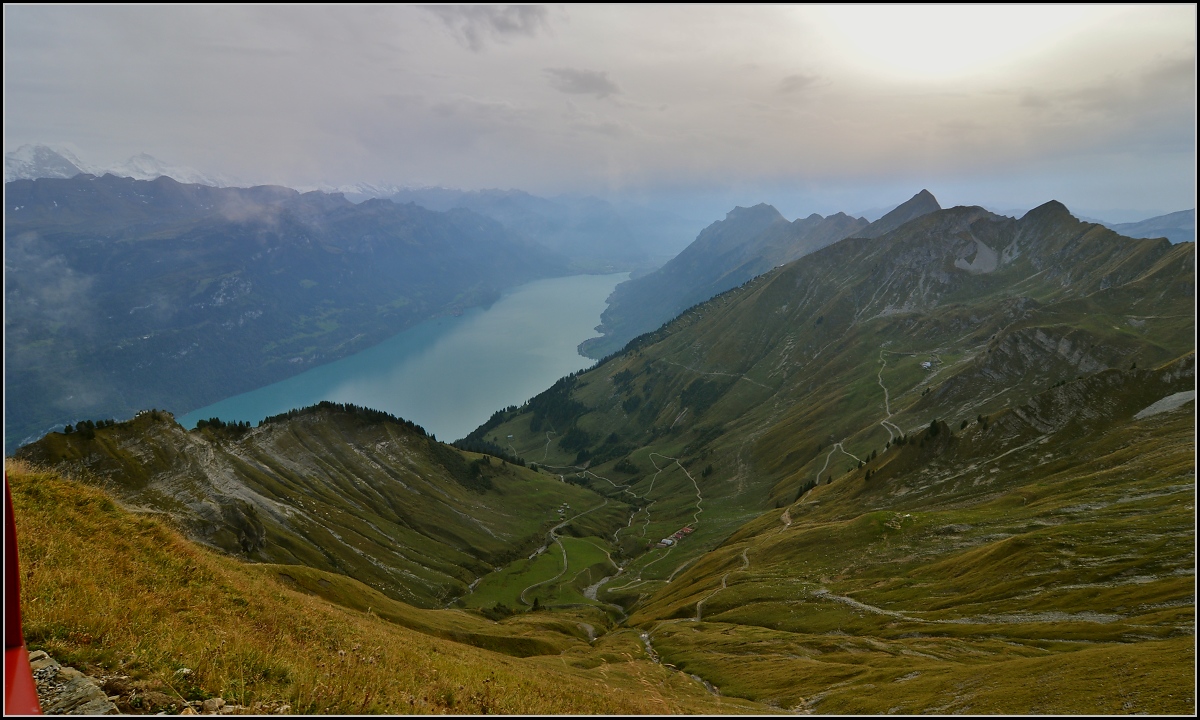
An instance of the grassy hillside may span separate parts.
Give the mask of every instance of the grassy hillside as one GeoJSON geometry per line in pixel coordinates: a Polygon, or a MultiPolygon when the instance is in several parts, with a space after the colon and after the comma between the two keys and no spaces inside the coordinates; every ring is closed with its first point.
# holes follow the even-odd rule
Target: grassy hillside
{"type": "Polygon", "coordinates": [[[1123,712],[1188,713],[1194,705],[1194,403],[1130,422],[1139,410],[1194,384],[1190,357],[1157,373],[1112,371],[1045,392],[1023,407],[1001,412],[954,434],[944,425],[934,437],[928,429],[869,464],[753,521],[649,599],[629,620],[647,629],[663,658],[720,686],[724,693],[824,712],[1123,712]]]}
{"type": "Polygon", "coordinates": [[[873,223],[839,213],[825,217],[815,214],[788,223],[772,206],[762,204],[749,208],[736,207],[725,219],[708,226],[687,248],[657,271],[618,285],[610,298],[599,328],[603,335],[580,344],[580,351],[590,357],[601,358],[619,350],[634,337],[653,330],[693,305],[703,302],[778,266],[788,263],[847,237],[878,237],[910,221],[940,209],[936,199],[924,190],[873,223]]]}
{"type": "Polygon", "coordinates": [[[752,710],[750,703],[714,697],[697,681],[650,661],[635,640],[617,635],[592,644],[562,630],[575,622],[538,612],[498,624],[456,611],[417,611],[373,593],[362,585],[296,568],[247,564],[188,542],[156,517],[128,512],[101,491],[10,460],[5,467],[11,485],[21,556],[25,633],[30,646],[103,676],[125,675],[123,704],[136,697],[132,710],[155,710],[146,698],[183,701],[218,696],[245,706],[286,703],[294,713],[505,713],[510,714],[725,713],[752,710]],[[404,619],[416,616],[446,632],[478,632],[480,628],[565,650],[547,657],[517,658],[454,642],[403,627],[404,619]],[[337,606],[314,594],[324,580],[346,605],[337,606]],[[381,604],[358,608],[362,601],[381,604]]]}
{"type": "Polygon", "coordinates": [[[1194,403],[1172,413],[1134,417],[1159,401],[1194,389],[1194,245],[1131,239],[1074,219],[1059,203],[1049,203],[1016,220],[965,207],[928,214],[874,239],[846,239],[693,308],[590,371],[568,377],[521,408],[499,413],[474,433],[481,440],[505,435],[523,456],[633,507],[631,519],[611,540],[632,557],[596,597],[622,606],[662,657],[733,694],[795,708],[834,712],[936,711],[1179,712],[1191,707],[1193,671],[1194,403]],[[1135,680],[1102,672],[1134,656],[1133,642],[1150,658],[1135,680]],[[1137,693],[1114,704],[1109,686],[1120,681],[1137,693]],[[686,525],[695,531],[666,547],[657,542],[686,525]],[[1063,672],[1030,688],[1029,678],[1053,666],[1063,672]]]}
{"type": "Polygon", "coordinates": [[[606,512],[589,514],[601,532],[610,532],[624,522],[625,504],[608,500],[558,479],[496,458],[464,452],[429,438],[420,428],[383,414],[328,403],[270,420],[255,428],[211,427],[187,432],[166,413],[146,412],[127,422],[66,434],[57,432],[19,450],[16,456],[104,486],[126,502],[173,515],[191,537],[252,561],[313,567],[354,577],[388,596],[424,607],[442,607],[465,593],[475,579],[544,545],[564,503],[583,509],[607,502],[606,512]]]}

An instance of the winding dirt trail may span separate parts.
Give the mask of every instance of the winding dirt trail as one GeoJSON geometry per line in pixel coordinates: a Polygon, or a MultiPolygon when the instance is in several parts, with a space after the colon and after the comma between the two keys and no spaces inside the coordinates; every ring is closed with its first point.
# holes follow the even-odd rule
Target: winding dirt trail
{"type": "Polygon", "coordinates": [[[549,532],[550,541],[533,554],[534,558],[546,551],[551,543],[556,544],[562,553],[563,567],[561,571],[552,578],[534,583],[523,589],[519,596],[520,602],[526,605],[532,605],[526,598],[526,594],[532,589],[541,585],[556,581],[565,574],[569,566],[567,552],[560,539],[558,532],[579,517],[603,508],[609,503],[606,497],[603,502],[599,505],[579,513],[562,521],[553,527],[549,532]]]}
{"type": "Polygon", "coordinates": [[[826,462],[818,472],[816,478],[817,483],[820,484],[821,476],[828,467],[831,459],[835,452],[839,452],[850,457],[858,462],[863,462],[861,459],[844,449],[842,440],[832,445],[826,458],[826,462]]]}
{"type": "MultiPolygon", "coordinates": [[[[655,452],[650,452],[649,458],[656,471],[651,480],[651,486],[641,498],[645,499],[650,494],[659,475],[674,464],[679,468],[692,483],[696,492],[696,510],[693,516],[692,526],[699,525],[699,517],[703,510],[703,497],[698,484],[683,465],[679,463],[678,459],[655,452]],[[670,461],[661,467],[653,460],[656,457],[670,461]]],[[[671,555],[676,546],[671,546],[659,557],[639,567],[637,576],[624,585],[616,586],[610,589],[617,590],[628,589],[642,583],[649,582],[643,579],[643,573],[647,568],[664,560],[671,555]]],[[[644,509],[647,515],[642,527],[641,537],[645,537],[650,520],[650,508],[657,501],[653,501],[644,509]]],[[[678,567],[665,582],[669,583],[685,566],[699,558],[693,558],[678,567]]]]}
{"type": "MultiPolygon", "coordinates": [[[[693,621],[697,622],[702,621],[702,611],[704,603],[723,590],[727,589],[727,578],[735,571],[729,571],[722,576],[720,587],[715,589],[696,603],[696,614],[693,621]]],[[[741,554],[743,564],[738,570],[745,571],[749,569],[748,548],[744,548],[741,554]]]]}
{"type": "Polygon", "coordinates": [[[730,377],[745,381],[768,390],[774,391],[776,389],[742,375],[731,373],[702,371],[686,365],[672,361],[663,359],[662,362],[680,367],[700,375],[709,376],[717,376],[730,377]]]}
{"type": "Polygon", "coordinates": [[[882,373],[886,366],[886,360],[884,357],[885,350],[880,349],[880,367],[877,377],[877,381],[884,394],[884,403],[885,417],[880,421],[880,425],[889,433],[889,442],[893,442],[898,435],[904,435],[903,431],[899,426],[889,421],[892,416],[890,409],[890,397],[888,389],[884,384],[882,380],[882,373]],[[894,427],[896,432],[892,431],[894,427]]]}

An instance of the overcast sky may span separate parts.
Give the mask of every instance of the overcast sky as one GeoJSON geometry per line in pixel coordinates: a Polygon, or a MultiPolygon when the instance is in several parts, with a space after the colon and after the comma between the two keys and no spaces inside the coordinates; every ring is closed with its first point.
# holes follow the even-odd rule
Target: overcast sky
{"type": "Polygon", "coordinates": [[[91,164],[113,164],[139,152],[212,174],[296,186],[366,182],[469,188],[521,188],[538,194],[587,193],[613,198],[694,198],[719,203],[771,201],[789,217],[894,204],[927,186],[942,202],[1019,209],[1057,198],[1077,212],[1116,220],[1195,206],[1196,6],[859,7],[369,6],[362,7],[120,6],[4,6],[4,151],[29,142],[67,146],[91,164]]]}

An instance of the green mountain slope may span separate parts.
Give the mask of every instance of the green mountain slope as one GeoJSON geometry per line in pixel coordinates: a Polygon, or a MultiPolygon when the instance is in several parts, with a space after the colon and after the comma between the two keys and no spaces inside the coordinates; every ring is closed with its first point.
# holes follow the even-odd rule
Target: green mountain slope
{"type": "Polygon", "coordinates": [[[1053,201],[1016,220],[966,206],[927,214],[874,238],[848,238],[698,305],[590,371],[566,378],[522,407],[499,413],[473,435],[482,439],[510,435],[517,451],[599,491],[630,500],[636,511],[613,541],[636,555],[596,596],[624,606],[664,658],[742,697],[828,712],[941,711],[1114,711],[1114,668],[1145,653],[1145,672],[1120,675],[1133,694],[1120,700],[1152,712],[1191,707],[1194,568],[1187,550],[1195,545],[1189,502],[1194,495],[1194,403],[1172,412],[1134,417],[1162,399],[1194,397],[1194,244],[1131,239],[1075,218],[1053,201]],[[1030,677],[1049,677],[1031,690],[1030,677]]]}
{"type": "Polygon", "coordinates": [[[253,714],[396,714],[409,713],[536,714],[761,713],[766,707],[712,695],[701,683],[647,658],[632,630],[611,633],[589,642],[585,624],[598,622],[593,616],[555,612],[522,613],[496,622],[459,610],[420,610],[388,598],[348,578],[303,567],[248,564],[187,541],[161,518],[125,509],[104,491],[11,461],[6,464],[19,540],[24,635],[31,648],[45,650],[57,659],[106,680],[104,687],[125,714],[178,713],[186,702],[218,697],[253,714]]]}
{"type": "Polygon", "coordinates": [[[847,237],[878,237],[912,220],[940,209],[932,193],[922,191],[873,223],[839,213],[826,217],[816,214],[788,223],[773,207],[763,204],[750,208],[735,208],[726,218],[707,227],[689,247],[657,271],[621,284],[613,292],[598,328],[604,335],[581,344],[580,351],[591,357],[599,358],[615,352],[636,336],[655,329],[688,308],[737,286],[775,267],[792,261],[847,237]]]}
{"type": "MultiPolygon", "coordinates": [[[[441,445],[404,422],[355,408],[317,407],[250,428],[212,428],[186,433],[163,414],[149,412],[128,423],[49,436],[21,451],[21,457],[106,484],[126,502],[170,512],[193,537],[255,561],[266,576],[360,611],[379,602],[392,623],[518,656],[560,652],[563,666],[600,671],[626,657],[613,676],[622,688],[638,658],[697,677],[722,694],[780,709],[829,713],[1187,713],[1194,710],[1195,244],[1130,238],[1076,218],[1052,201],[1017,220],[971,206],[926,212],[875,236],[845,238],[698,304],[592,369],[568,376],[524,405],[500,411],[467,438],[476,447],[510,447],[532,464],[527,469],[441,445]],[[455,605],[499,616],[527,608],[494,627],[470,612],[410,609],[396,601],[432,607],[455,605]]],[[[765,227],[786,227],[759,208],[765,227]]]]}
{"type": "MultiPolygon", "coordinates": [[[[348,575],[389,596],[421,607],[439,607],[464,593],[475,579],[544,545],[546,533],[561,520],[557,510],[565,503],[587,509],[605,502],[585,490],[495,458],[464,452],[430,439],[421,429],[379,414],[325,404],[263,423],[257,428],[210,428],[187,432],[165,412],[146,412],[125,423],[67,434],[54,433],[17,451],[16,457],[105,485],[126,503],[172,515],[189,536],[251,561],[304,566],[348,575]]],[[[627,514],[615,500],[588,517],[609,533],[627,514]]]]}
{"type": "Polygon", "coordinates": [[[868,223],[839,213],[826,218],[816,214],[788,223],[772,206],[761,204],[752,208],[735,208],[724,220],[714,223],[702,232],[690,246],[657,271],[619,284],[610,298],[599,329],[605,335],[582,343],[580,351],[592,357],[601,357],[618,349],[635,336],[657,327],[685,309],[771,269],[865,228],[868,223]]]}

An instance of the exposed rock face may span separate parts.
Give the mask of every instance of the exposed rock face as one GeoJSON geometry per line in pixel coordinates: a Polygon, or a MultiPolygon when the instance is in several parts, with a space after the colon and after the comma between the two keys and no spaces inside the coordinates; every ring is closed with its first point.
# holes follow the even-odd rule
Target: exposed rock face
{"type": "Polygon", "coordinates": [[[43,651],[32,651],[29,656],[41,707],[44,714],[99,715],[118,714],[118,708],[102,689],[100,680],[85,675],[77,669],[62,666],[43,651]]]}
{"type": "Polygon", "coordinates": [[[250,707],[231,703],[220,697],[191,701],[156,690],[146,688],[146,682],[133,681],[127,676],[119,675],[100,677],[89,676],[74,668],[62,666],[45,652],[39,650],[30,652],[29,657],[42,711],[48,715],[175,714],[183,715],[288,714],[292,705],[281,701],[254,702],[250,707]]]}

